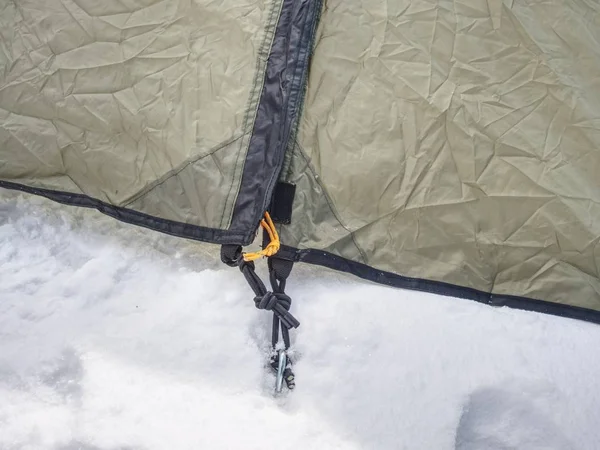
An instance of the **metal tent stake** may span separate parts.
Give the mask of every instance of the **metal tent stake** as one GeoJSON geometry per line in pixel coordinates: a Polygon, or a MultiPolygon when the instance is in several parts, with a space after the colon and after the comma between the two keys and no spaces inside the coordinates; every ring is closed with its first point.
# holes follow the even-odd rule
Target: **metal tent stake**
{"type": "Polygon", "coordinates": [[[282,390],[284,378],[284,372],[287,365],[287,354],[284,350],[279,350],[278,355],[279,355],[278,360],[278,364],[276,384],[276,393],[280,393],[282,390]]]}

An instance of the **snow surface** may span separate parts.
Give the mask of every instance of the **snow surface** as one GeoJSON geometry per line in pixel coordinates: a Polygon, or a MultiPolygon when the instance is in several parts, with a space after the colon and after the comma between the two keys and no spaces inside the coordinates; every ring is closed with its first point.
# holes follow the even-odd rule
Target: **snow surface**
{"type": "Polygon", "coordinates": [[[254,308],[250,291],[238,270],[223,267],[218,261],[217,247],[185,241],[117,222],[94,211],[61,206],[39,198],[1,192],[0,199],[0,449],[114,450],[119,449],[592,449],[600,449],[600,327],[592,324],[509,309],[496,309],[473,302],[381,287],[317,268],[297,265],[288,284],[295,316],[303,323],[294,334],[297,390],[283,399],[271,396],[272,378],[262,369],[268,345],[270,316],[254,308]]]}

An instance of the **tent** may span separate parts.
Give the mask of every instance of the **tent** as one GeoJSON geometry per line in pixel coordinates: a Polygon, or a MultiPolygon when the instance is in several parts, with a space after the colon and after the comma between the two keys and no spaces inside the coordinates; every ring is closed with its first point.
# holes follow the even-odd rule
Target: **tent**
{"type": "Polygon", "coordinates": [[[0,186],[44,196],[66,204],[95,208],[122,221],[186,238],[221,244],[229,249],[253,243],[266,210],[271,213],[281,245],[272,261],[303,262],[329,267],[380,283],[592,321],[600,321],[600,5],[590,0],[397,0],[73,0],[1,0],[0,5],[0,186]]]}

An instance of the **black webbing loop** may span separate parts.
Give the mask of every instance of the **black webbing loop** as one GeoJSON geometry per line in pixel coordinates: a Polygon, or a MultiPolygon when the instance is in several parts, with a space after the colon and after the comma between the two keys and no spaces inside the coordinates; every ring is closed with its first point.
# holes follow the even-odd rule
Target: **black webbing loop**
{"type": "Polygon", "coordinates": [[[239,265],[239,261],[242,257],[242,247],[238,245],[222,245],[221,250],[221,261],[225,264],[231,267],[235,267],[239,265]]]}

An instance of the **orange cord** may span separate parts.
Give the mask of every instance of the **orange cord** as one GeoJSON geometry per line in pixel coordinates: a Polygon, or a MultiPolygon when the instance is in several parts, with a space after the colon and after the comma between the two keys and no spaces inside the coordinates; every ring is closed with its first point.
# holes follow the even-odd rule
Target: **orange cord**
{"type": "Polygon", "coordinates": [[[262,257],[269,257],[275,255],[278,251],[280,247],[280,242],[279,237],[271,218],[268,212],[265,212],[265,218],[261,220],[260,224],[267,232],[269,236],[270,240],[269,244],[263,249],[261,251],[248,253],[243,253],[243,258],[245,262],[254,261],[262,257]]]}

